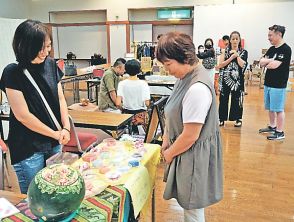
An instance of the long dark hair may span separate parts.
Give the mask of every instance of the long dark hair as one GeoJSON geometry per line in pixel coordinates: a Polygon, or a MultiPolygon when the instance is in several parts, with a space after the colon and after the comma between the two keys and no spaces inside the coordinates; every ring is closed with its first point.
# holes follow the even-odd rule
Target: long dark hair
{"type": "Polygon", "coordinates": [[[238,45],[238,49],[241,50],[243,49],[241,43],[241,39],[242,41],[240,33],[237,31],[233,31],[230,35],[229,47],[228,45],[229,49],[229,52],[232,48],[231,43],[231,39],[233,34],[237,34],[238,35],[240,40],[238,45]]]}

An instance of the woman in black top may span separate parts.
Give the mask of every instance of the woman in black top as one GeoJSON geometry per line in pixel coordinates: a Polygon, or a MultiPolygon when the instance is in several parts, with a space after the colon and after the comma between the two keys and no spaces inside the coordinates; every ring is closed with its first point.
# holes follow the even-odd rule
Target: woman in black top
{"type": "Polygon", "coordinates": [[[204,52],[201,53],[201,52],[197,54],[197,57],[200,59],[202,59],[202,64],[208,71],[209,69],[209,75],[213,83],[214,81],[215,70],[216,60],[215,51],[213,45],[213,41],[211,38],[207,38],[205,41],[204,46],[205,47],[204,52]]]}
{"type": "Polygon", "coordinates": [[[219,114],[220,126],[224,126],[224,122],[228,119],[228,109],[229,97],[231,94],[231,102],[230,109],[229,120],[236,121],[234,125],[236,127],[241,127],[242,125],[243,106],[244,92],[244,74],[247,64],[247,59],[248,55],[247,51],[242,48],[241,43],[241,37],[239,32],[235,31],[231,33],[229,46],[225,49],[224,53],[220,56],[220,63],[218,68],[220,68],[219,87],[220,93],[219,114]]]}
{"type": "Polygon", "coordinates": [[[4,70],[1,79],[0,85],[2,90],[6,93],[11,109],[10,113],[8,143],[11,157],[11,161],[17,175],[20,187],[22,193],[26,193],[30,182],[38,171],[42,169],[45,165],[45,160],[52,155],[60,150],[60,144],[66,144],[70,138],[70,127],[66,102],[62,90],[60,81],[63,75],[53,59],[48,56],[51,49],[52,38],[48,29],[45,25],[38,21],[26,20],[17,27],[13,41],[13,47],[18,64],[14,63],[7,66],[4,70]],[[38,92],[23,72],[26,68],[42,92],[58,121],[63,128],[60,132],[56,127],[43,102],[38,92]]]}

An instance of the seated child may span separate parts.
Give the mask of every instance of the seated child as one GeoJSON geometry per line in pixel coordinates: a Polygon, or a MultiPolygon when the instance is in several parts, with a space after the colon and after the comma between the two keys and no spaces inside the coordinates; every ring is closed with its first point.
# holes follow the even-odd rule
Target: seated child
{"type": "MultiPolygon", "coordinates": [[[[150,103],[150,89],[148,85],[144,80],[140,80],[137,76],[141,70],[140,62],[134,59],[133,59],[126,62],[125,67],[126,73],[131,76],[127,79],[120,82],[118,86],[116,105],[122,109],[123,113],[135,114],[133,121],[133,125],[142,125],[145,131],[146,129],[146,120],[147,114],[146,110],[150,103]]],[[[133,127],[134,133],[138,133],[138,127],[133,127]]]]}

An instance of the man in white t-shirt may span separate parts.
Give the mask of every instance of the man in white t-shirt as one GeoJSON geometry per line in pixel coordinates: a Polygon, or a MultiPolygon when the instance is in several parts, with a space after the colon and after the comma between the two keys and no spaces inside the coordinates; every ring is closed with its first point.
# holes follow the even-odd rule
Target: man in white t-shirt
{"type": "MultiPolygon", "coordinates": [[[[118,86],[117,95],[116,105],[122,109],[123,113],[135,114],[144,113],[147,109],[150,103],[150,89],[146,81],[140,80],[137,76],[141,70],[140,62],[134,59],[133,59],[126,62],[125,67],[126,73],[131,76],[127,79],[120,82],[118,86]]],[[[137,131],[136,126],[134,131],[137,131]]]]}

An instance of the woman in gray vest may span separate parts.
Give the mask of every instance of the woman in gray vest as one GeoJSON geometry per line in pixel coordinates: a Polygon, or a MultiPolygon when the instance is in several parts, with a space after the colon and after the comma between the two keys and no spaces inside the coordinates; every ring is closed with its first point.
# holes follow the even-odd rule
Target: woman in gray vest
{"type": "Polygon", "coordinates": [[[164,199],[168,199],[175,198],[184,210],[184,218],[185,222],[200,221],[205,221],[204,208],[221,200],[223,196],[222,148],[221,139],[218,123],[218,116],[214,88],[207,72],[208,72],[202,65],[198,63],[195,52],[195,47],[190,36],[182,33],[174,32],[170,32],[160,38],[156,54],[159,61],[163,63],[166,70],[172,75],[178,78],[172,93],[167,102],[165,109],[166,124],[162,147],[162,153],[167,164],[164,180],[167,184],[164,193],[164,199]]]}

